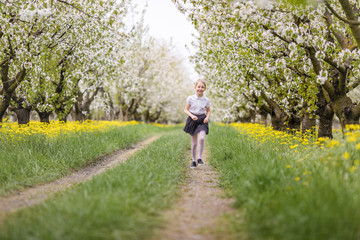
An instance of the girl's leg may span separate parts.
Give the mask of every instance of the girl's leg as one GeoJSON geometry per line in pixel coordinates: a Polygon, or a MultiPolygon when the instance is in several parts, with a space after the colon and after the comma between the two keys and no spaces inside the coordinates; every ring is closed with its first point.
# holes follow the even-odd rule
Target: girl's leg
{"type": "Polygon", "coordinates": [[[198,134],[191,136],[191,140],[192,140],[191,144],[191,148],[193,160],[195,163],[196,159],[197,147],[198,134]]]}
{"type": "Polygon", "coordinates": [[[199,136],[199,159],[202,159],[202,154],[204,149],[205,137],[205,133],[206,135],[205,131],[200,131],[199,136]]]}

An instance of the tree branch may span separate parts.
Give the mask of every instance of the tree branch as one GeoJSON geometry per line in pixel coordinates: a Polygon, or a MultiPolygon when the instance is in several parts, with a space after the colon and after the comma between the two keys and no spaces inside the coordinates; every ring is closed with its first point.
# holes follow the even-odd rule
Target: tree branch
{"type": "Polygon", "coordinates": [[[2,61],[0,63],[0,67],[1,67],[5,64],[7,63],[10,58],[8,57],[6,58],[2,61]]]}
{"type": "Polygon", "coordinates": [[[336,93],[334,88],[330,82],[329,80],[326,80],[324,84],[322,86],[325,91],[326,89],[326,91],[328,94],[330,99],[335,99],[336,93]]]}
{"type": "MultiPolygon", "coordinates": [[[[355,12],[358,12],[359,9],[354,5],[348,0],[338,0],[345,14],[347,19],[353,21],[358,20],[357,15],[359,15],[355,12]]],[[[360,43],[360,27],[359,25],[355,25],[349,24],[350,30],[351,28],[352,35],[356,41],[356,42],[359,47],[360,43]]]]}
{"type": "Polygon", "coordinates": [[[346,74],[346,68],[342,66],[338,66],[338,64],[337,63],[332,60],[334,59],[332,59],[327,56],[324,59],[325,62],[329,64],[340,72],[340,73],[345,74],[346,74]]]}
{"type": "Polygon", "coordinates": [[[348,45],[346,41],[344,36],[338,31],[334,30],[335,29],[330,27],[333,25],[333,20],[331,15],[329,11],[326,9],[324,16],[324,18],[329,28],[329,32],[330,30],[334,35],[340,45],[342,49],[348,48],[348,45]]]}
{"type": "Polygon", "coordinates": [[[57,66],[59,66],[63,64],[67,59],[67,57],[71,55],[74,51],[75,50],[75,46],[74,44],[60,61],[59,61],[57,66]]]}
{"type": "MultiPolygon", "coordinates": [[[[279,38],[285,42],[289,44],[293,41],[288,40],[277,33],[273,30],[270,30],[271,33],[275,36],[279,38]]],[[[265,30],[269,30],[269,29],[266,25],[262,25],[265,30]]]]}
{"type": "Polygon", "coordinates": [[[80,12],[92,18],[94,18],[94,17],[84,11],[70,3],[66,2],[68,1],[62,0],[57,0],[57,1],[65,4],[70,6],[74,8],[80,12]]]}
{"type": "Polygon", "coordinates": [[[265,92],[263,91],[261,91],[261,95],[263,99],[267,102],[268,105],[269,103],[270,108],[274,110],[274,113],[278,116],[276,117],[280,117],[281,112],[280,108],[276,102],[269,98],[265,92]]]}
{"type": "Polygon", "coordinates": [[[321,65],[319,61],[315,56],[316,50],[312,47],[305,47],[305,50],[308,54],[312,63],[313,67],[314,70],[317,75],[319,75],[321,70],[322,70],[322,69],[321,65]]]}
{"type": "Polygon", "coordinates": [[[340,16],[340,14],[335,11],[331,6],[327,0],[324,0],[324,2],[326,6],[331,12],[333,14],[339,19],[344,22],[351,25],[360,25],[360,22],[358,21],[349,20],[340,16]]]}
{"type": "Polygon", "coordinates": [[[15,55],[11,42],[10,36],[8,36],[7,41],[8,39],[9,48],[11,57],[14,57],[15,55]]]}
{"type": "Polygon", "coordinates": [[[15,91],[15,90],[21,82],[25,79],[26,73],[26,69],[23,67],[21,71],[17,73],[15,77],[14,76],[14,81],[11,85],[7,90],[8,92],[12,92],[15,91]]]}
{"type": "Polygon", "coordinates": [[[347,91],[346,85],[348,77],[349,70],[347,69],[349,68],[346,68],[345,73],[341,73],[339,79],[339,91],[341,96],[345,96],[347,91]]]}
{"type": "Polygon", "coordinates": [[[172,0],[173,3],[179,11],[183,14],[185,14],[186,10],[186,9],[179,0],[172,0]]]}
{"type": "Polygon", "coordinates": [[[294,72],[298,75],[300,76],[304,76],[310,78],[310,76],[305,73],[303,73],[298,69],[295,67],[288,65],[285,66],[294,72]]]}
{"type": "MultiPolygon", "coordinates": [[[[260,108],[261,109],[269,114],[273,113],[272,112],[271,106],[270,108],[269,106],[265,104],[262,104],[259,106],[260,108]]],[[[259,101],[259,99],[253,92],[252,97],[256,100],[254,101],[257,105],[259,101]]],[[[244,94],[243,94],[248,101],[251,102],[253,101],[249,98],[249,97],[244,94]]]]}

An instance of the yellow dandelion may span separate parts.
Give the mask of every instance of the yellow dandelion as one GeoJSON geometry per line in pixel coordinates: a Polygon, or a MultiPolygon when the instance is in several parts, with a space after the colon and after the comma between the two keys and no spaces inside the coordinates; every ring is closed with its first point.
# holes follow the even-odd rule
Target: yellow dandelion
{"type": "Polygon", "coordinates": [[[357,137],[354,133],[353,135],[351,135],[347,138],[347,142],[356,142],[357,141],[357,137]]]}
{"type": "Polygon", "coordinates": [[[348,152],[344,152],[343,157],[343,158],[347,160],[348,159],[350,158],[350,154],[348,152]]]}
{"type": "Polygon", "coordinates": [[[292,167],[290,165],[286,165],[286,169],[287,167],[288,169],[292,167]]]}
{"type": "Polygon", "coordinates": [[[300,177],[295,177],[294,181],[295,180],[296,181],[300,181],[300,177]]]}
{"type": "Polygon", "coordinates": [[[349,170],[350,173],[352,173],[356,170],[357,166],[351,166],[349,170]]]}
{"type": "Polygon", "coordinates": [[[333,147],[338,146],[340,145],[340,142],[337,140],[332,139],[327,145],[327,147],[335,148],[333,147]]]}

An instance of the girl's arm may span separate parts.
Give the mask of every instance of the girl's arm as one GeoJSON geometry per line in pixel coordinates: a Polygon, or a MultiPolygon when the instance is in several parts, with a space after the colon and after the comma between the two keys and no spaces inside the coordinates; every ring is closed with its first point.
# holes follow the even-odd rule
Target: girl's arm
{"type": "Polygon", "coordinates": [[[184,113],[194,120],[195,121],[198,119],[197,116],[196,116],[191,113],[190,114],[189,108],[190,110],[190,104],[187,103],[184,110],[184,113]]]}
{"type": "Polygon", "coordinates": [[[211,113],[210,108],[209,106],[207,109],[206,107],[206,112],[207,110],[206,114],[206,118],[204,119],[204,123],[208,123],[209,118],[211,113]]]}

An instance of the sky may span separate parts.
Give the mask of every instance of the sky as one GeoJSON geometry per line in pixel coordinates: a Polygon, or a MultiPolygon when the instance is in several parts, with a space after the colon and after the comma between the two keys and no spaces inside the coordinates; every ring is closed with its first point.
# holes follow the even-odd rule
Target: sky
{"type": "Polygon", "coordinates": [[[166,42],[172,41],[176,48],[176,52],[182,57],[186,58],[185,60],[185,64],[189,69],[192,78],[197,78],[198,75],[196,73],[193,66],[188,59],[189,56],[195,52],[195,50],[191,43],[196,39],[191,35],[197,33],[191,22],[187,20],[185,16],[179,11],[177,9],[171,0],[132,0],[132,2],[137,4],[139,9],[144,9],[147,3],[146,13],[144,18],[145,24],[149,25],[149,34],[154,37],[158,39],[168,41],[166,42]]]}

